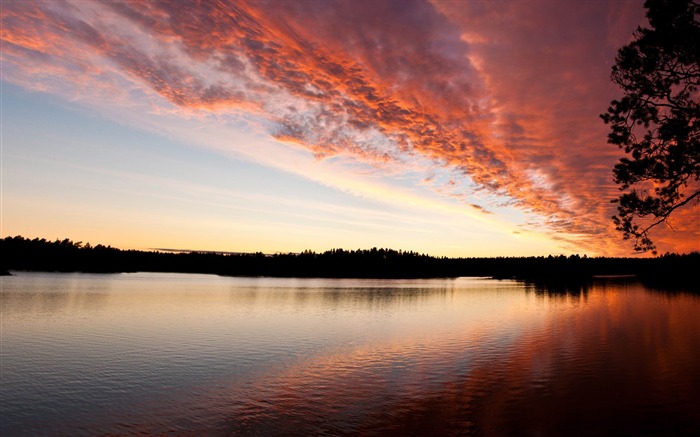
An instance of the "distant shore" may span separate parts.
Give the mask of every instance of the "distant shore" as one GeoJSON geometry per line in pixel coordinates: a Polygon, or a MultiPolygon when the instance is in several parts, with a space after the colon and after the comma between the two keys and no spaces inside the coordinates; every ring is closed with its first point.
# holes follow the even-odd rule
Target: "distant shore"
{"type": "Polygon", "coordinates": [[[51,241],[44,239],[31,239],[18,236],[0,239],[0,250],[3,256],[0,272],[8,275],[10,270],[107,273],[130,272],[168,272],[216,274],[226,276],[312,277],[335,278],[426,278],[472,276],[554,282],[586,281],[598,277],[633,276],[645,282],[666,286],[676,285],[698,289],[697,268],[700,264],[700,253],[682,254],[668,254],[655,258],[625,258],[566,256],[467,258],[440,258],[414,252],[387,249],[351,250],[335,249],[321,253],[309,252],[268,255],[257,253],[244,254],[236,253],[221,254],[204,252],[175,253],[171,252],[122,250],[107,246],[76,243],[68,239],[51,241]]]}

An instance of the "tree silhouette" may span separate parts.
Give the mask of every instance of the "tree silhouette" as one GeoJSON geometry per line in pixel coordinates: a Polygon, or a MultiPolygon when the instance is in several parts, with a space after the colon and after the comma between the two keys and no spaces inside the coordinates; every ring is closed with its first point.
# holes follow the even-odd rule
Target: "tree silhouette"
{"type": "Polygon", "coordinates": [[[669,216],[680,207],[697,205],[700,198],[699,94],[698,87],[700,80],[700,3],[689,0],[646,0],[645,5],[650,28],[639,28],[634,32],[635,40],[619,50],[611,76],[612,81],[622,89],[624,96],[619,100],[613,100],[602,118],[611,128],[607,141],[624,149],[626,154],[614,168],[614,180],[623,192],[614,202],[618,203],[618,215],[613,217],[617,230],[622,231],[624,239],[634,239],[637,251],[655,250],[655,246],[648,231],[662,223],[669,225],[669,216]]]}
{"type": "Polygon", "coordinates": [[[681,289],[700,292],[696,274],[696,266],[700,265],[700,252],[683,255],[668,254],[657,258],[597,258],[577,255],[565,256],[466,258],[439,258],[411,251],[400,251],[389,249],[354,250],[334,249],[320,253],[307,250],[301,253],[267,255],[260,253],[170,252],[122,250],[109,246],[76,243],[69,239],[51,241],[37,238],[30,239],[19,236],[0,238],[0,276],[9,275],[11,271],[36,271],[110,273],[125,272],[170,272],[210,274],[234,276],[311,277],[336,278],[453,278],[464,276],[484,276],[505,279],[518,279],[549,285],[564,286],[565,291],[573,283],[591,281],[594,275],[635,275],[643,281],[664,289],[681,289]]]}

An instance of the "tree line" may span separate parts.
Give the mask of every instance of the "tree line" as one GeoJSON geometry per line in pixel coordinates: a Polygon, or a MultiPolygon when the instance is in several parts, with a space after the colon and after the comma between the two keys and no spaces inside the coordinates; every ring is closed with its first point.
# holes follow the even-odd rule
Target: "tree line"
{"type": "Polygon", "coordinates": [[[320,253],[309,251],[294,253],[267,255],[262,253],[225,254],[209,252],[195,252],[179,253],[156,251],[122,250],[110,246],[85,244],[68,239],[51,241],[45,239],[10,236],[0,240],[1,265],[0,270],[110,273],[125,272],[170,272],[215,274],[230,276],[316,277],[333,278],[421,278],[475,276],[532,280],[565,281],[587,280],[599,275],[634,275],[642,279],[663,284],[687,284],[696,287],[695,269],[700,265],[700,253],[680,255],[668,254],[654,258],[627,258],[591,257],[575,255],[565,256],[462,258],[436,257],[411,251],[401,251],[379,248],[351,250],[335,249],[320,253]]]}

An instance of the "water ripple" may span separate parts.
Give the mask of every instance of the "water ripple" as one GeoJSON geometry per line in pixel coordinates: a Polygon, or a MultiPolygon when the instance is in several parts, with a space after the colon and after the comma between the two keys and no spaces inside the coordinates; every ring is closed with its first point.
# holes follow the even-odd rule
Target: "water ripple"
{"type": "Polygon", "coordinates": [[[561,296],[515,282],[464,278],[402,281],[241,278],[156,274],[104,275],[23,274],[4,280],[1,294],[2,386],[1,435],[407,435],[569,435],[652,434],[693,435],[700,429],[700,298],[682,294],[661,298],[636,284],[592,286],[585,295],[561,296]]]}

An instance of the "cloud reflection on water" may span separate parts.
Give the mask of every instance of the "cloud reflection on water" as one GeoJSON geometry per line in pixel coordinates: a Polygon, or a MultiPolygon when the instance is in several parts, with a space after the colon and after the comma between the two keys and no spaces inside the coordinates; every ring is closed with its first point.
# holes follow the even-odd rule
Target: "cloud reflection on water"
{"type": "Polygon", "coordinates": [[[517,435],[527,429],[526,434],[563,435],[590,435],[635,433],[690,435],[700,423],[697,410],[700,375],[696,367],[700,337],[687,338],[687,333],[700,333],[696,310],[700,300],[697,296],[683,295],[682,299],[667,299],[647,293],[641,287],[617,283],[581,287],[578,292],[540,286],[535,303],[549,313],[543,320],[526,316],[518,324],[477,323],[449,336],[400,339],[394,342],[368,344],[306,359],[286,371],[265,377],[238,394],[251,401],[232,404],[236,411],[228,425],[235,434],[268,433],[290,426],[302,433],[317,434],[404,435],[410,434],[433,435],[517,435]]]}
{"type": "Polygon", "coordinates": [[[518,434],[571,435],[691,433],[700,426],[699,401],[700,299],[697,295],[649,293],[642,285],[627,281],[596,281],[584,287],[556,287],[470,278],[401,281],[246,278],[159,274],[90,275],[24,274],[2,280],[3,434],[42,433],[48,429],[68,435],[79,428],[110,433],[205,432],[211,434],[437,434],[513,435],[518,434]],[[39,418],[27,423],[26,414],[39,418]]]}

